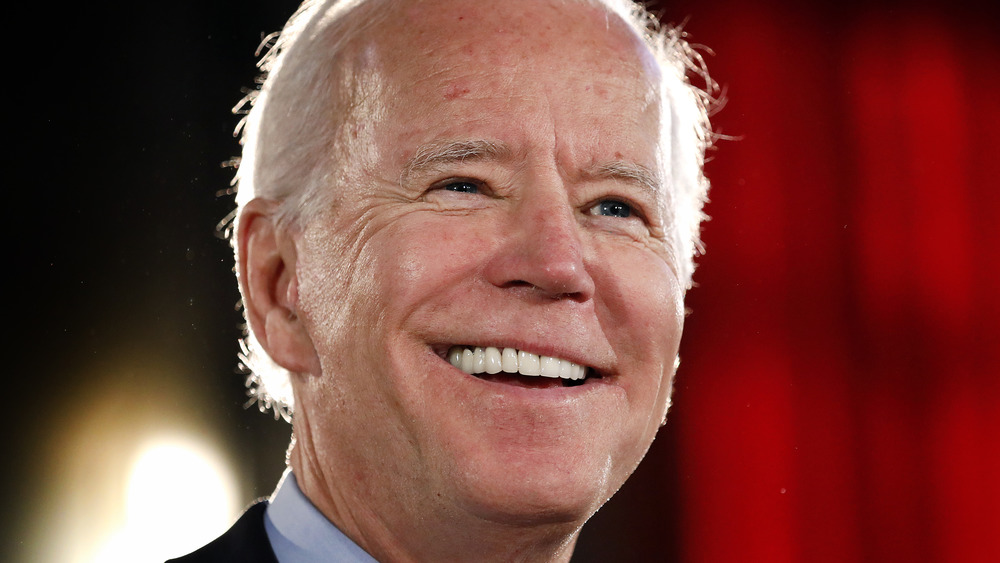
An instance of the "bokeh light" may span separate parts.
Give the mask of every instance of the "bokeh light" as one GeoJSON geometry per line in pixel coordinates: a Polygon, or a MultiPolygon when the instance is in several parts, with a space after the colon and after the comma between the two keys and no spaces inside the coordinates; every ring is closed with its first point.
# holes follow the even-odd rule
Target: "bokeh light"
{"type": "Polygon", "coordinates": [[[230,471],[219,460],[217,455],[203,445],[191,440],[173,438],[152,443],[142,450],[132,468],[128,483],[123,528],[113,533],[94,559],[95,563],[118,563],[148,561],[160,561],[192,551],[211,540],[227,528],[238,508],[235,483],[230,471]]]}

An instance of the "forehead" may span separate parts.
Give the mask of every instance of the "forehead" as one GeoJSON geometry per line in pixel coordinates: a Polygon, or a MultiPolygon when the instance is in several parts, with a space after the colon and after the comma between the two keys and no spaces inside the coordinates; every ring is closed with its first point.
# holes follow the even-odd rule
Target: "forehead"
{"type": "MultiPolygon", "coordinates": [[[[355,132],[377,123],[388,136],[369,139],[374,146],[415,145],[433,140],[425,137],[476,136],[521,144],[522,139],[501,138],[505,136],[531,133],[524,124],[535,119],[530,128],[590,129],[609,138],[656,135],[658,69],[653,57],[632,28],[600,4],[573,0],[506,0],[500,3],[463,0],[419,0],[388,5],[392,11],[381,15],[379,24],[357,42],[353,68],[355,132]]],[[[569,138],[556,133],[552,138],[569,138]]]]}
{"type": "Polygon", "coordinates": [[[602,73],[612,74],[624,67],[648,66],[647,72],[655,67],[642,42],[623,21],[598,2],[585,0],[507,0],[496,2],[461,0],[418,0],[401,4],[381,28],[377,39],[386,44],[398,65],[402,67],[418,62],[453,57],[471,59],[501,67],[522,66],[557,67],[584,63],[601,68],[602,73]]]}

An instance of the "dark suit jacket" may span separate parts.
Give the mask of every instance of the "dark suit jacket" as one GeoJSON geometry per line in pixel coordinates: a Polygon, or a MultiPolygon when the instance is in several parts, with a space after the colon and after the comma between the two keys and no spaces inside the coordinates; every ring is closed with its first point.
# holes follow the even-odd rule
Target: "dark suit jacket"
{"type": "Polygon", "coordinates": [[[230,529],[217,539],[189,555],[167,561],[171,563],[278,563],[266,534],[264,523],[264,515],[267,505],[267,501],[260,501],[250,507],[230,529]]]}

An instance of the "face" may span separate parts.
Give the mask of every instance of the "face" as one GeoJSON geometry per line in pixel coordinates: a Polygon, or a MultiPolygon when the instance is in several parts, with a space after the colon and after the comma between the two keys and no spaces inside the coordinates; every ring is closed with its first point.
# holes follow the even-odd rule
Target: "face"
{"type": "Polygon", "coordinates": [[[584,5],[520,1],[478,3],[449,1],[407,3],[371,36],[357,42],[343,76],[356,98],[333,151],[340,164],[330,200],[296,235],[297,312],[307,328],[322,370],[296,378],[296,432],[308,466],[328,484],[330,496],[349,506],[394,507],[385,518],[411,518],[428,510],[441,517],[524,523],[553,521],[582,523],[619,488],[644,455],[665,415],[682,324],[682,292],[672,235],[669,188],[662,181],[660,110],[650,56],[614,17],[584,5]],[[524,352],[519,371],[534,374],[532,354],[565,378],[505,373],[504,349],[524,352]],[[486,351],[479,369],[500,373],[469,374],[448,355],[495,347],[501,359],[486,351]]]}

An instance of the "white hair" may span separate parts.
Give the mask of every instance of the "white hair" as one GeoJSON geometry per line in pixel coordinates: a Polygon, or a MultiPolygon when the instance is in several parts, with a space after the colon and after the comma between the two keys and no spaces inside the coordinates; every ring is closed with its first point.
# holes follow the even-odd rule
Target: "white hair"
{"type": "MultiPolygon", "coordinates": [[[[332,146],[342,122],[334,112],[349,106],[351,93],[337,88],[335,74],[343,69],[340,59],[353,40],[390,13],[386,0],[305,0],[279,33],[267,37],[260,47],[266,51],[260,61],[259,89],[250,92],[233,110],[244,115],[236,130],[241,136],[242,151],[235,178],[237,207],[225,223],[236,253],[235,223],[244,204],[258,197],[279,201],[277,220],[279,227],[308,221],[330,195],[336,172],[332,146]]],[[[681,28],[663,25],[643,7],[630,0],[562,0],[567,3],[582,2],[602,6],[625,22],[643,41],[659,65],[661,106],[662,138],[671,140],[661,150],[663,172],[672,196],[675,246],[684,288],[691,288],[695,254],[701,254],[700,229],[709,183],[703,172],[706,152],[713,140],[708,117],[716,86],[708,75],[701,55],[689,45],[681,28]],[[691,83],[695,76],[703,87],[691,83]]],[[[257,403],[261,411],[273,407],[275,415],[289,420],[294,405],[289,373],[271,359],[255,337],[248,324],[241,346],[242,367],[248,371],[249,404],[257,403]]]]}

